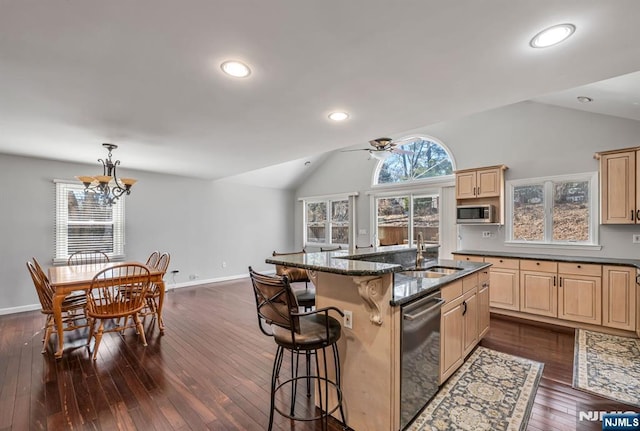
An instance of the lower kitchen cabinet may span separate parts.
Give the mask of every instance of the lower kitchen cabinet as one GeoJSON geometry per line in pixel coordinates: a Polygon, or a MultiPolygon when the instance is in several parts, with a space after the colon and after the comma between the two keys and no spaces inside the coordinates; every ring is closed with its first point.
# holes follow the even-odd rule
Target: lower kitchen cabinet
{"type": "Polygon", "coordinates": [[[603,318],[602,324],[608,327],[632,331],[636,331],[636,313],[637,309],[636,300],[636,268],[620,266],[606,265],[603,268],[603,294],[602,298],[603,318]]]}
{"type": "Polygon", "coordinates": [[[462,365],[464,358],[464,326],[463,307],[462,305],[463,299],[462,295],[451,302],[444,305],[441,310],[441,359],[440,382],[441,384],[462,365]]]}
{"type": "Polygon", "coordinates": [[[519,268],[519,260],[515,259],[486,257],[484,262],[493,264],[490,268],[490,287],[489,294],[490,306],[503,309],[519,311],[520,307],[520,291],[519,268]]]}
{"type": "Polygon", "coordinates": [[[481,272],[479,281],[478,292],[478,340],[482,339],[489,330],[490,320],[490,296],[489,271],[486,271],[486,277],[483,277],[483,273],[481,272]]]}
{"type": "Polygon", "coordinates": [[[489,290],[488,271],[482,273],[470,275],[455,283],[444,287],[441,291],[442,298],[446,301],[441,310],[441,359],[440,382],[441,384],[461,366],[465,358],[473,349],[489,329],[489,315],[488,294],[489,290]]]}
{"type": "Polygon", "coordinates": [[[558,317],[557,300],[557,262],[544,261],[522,260],[520,264],[520,311],[528,313],[551,317],[558,317]]]}
{"type": "Polygon", "coordinates": [[[602,325],[602,279],[601,275],[602,269],[601,265],[580,264],[568,263],[559,263],[558,270],[558,317],[562,319],[598,325],[602,325]]]}

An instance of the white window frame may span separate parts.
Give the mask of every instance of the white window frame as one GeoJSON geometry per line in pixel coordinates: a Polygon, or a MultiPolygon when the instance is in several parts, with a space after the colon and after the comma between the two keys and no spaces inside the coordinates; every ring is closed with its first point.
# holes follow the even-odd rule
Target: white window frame
{"type": "Polygon", "coordinates": [[[413,234],[414,228],[413,224],[414,210],[413,206],[415,198],[429,197],[438,196],[439,237],[439,243],[442,244],[443,236],[442,232],[443,226],[443,202],[442,198],[443,192],[442,187],[434,188],[413,188],[406,187],[402,188],[397,188],[393,191],[378,192],[370,194],[370,204],[371,212],[370,216],[372,237],[370,242],[374,245],[379,245],[378,228],[377,200],[383,198],[398,198],[409,197],[408,220],[408,240],[409,244],[413,244],[416,239],[413,234]]]}
{"type": "Polygon", "coordinates": [[[386,160],[379,160],[372,174],[371,184],[373,189],[393,189],[413,187],[436,187],[441,184],[455,181],[455,177],[456,163],[452,153],[441,141],[433,137],[425,135],[415,135],[402,138],[396,141],[397,146],[407,145],[417,140],[423,140],[432,142],[440,146],[447,154],[451,163],[453,172],[451,175],[446,175],[434,177],[429,177],[418,179],[412,179],[401,182],[383,183],[378,183],[378,178],[382,167],[386,160]]]}
{"type": "MultiPolygon", "coordinates": [[[[70,224],[68,218],[68,204],[66,191],[70,189],[83,191],[84,187],[82,183],[65,180],[54,180],[55,186],[55,242],[54,257],[53,261],[54,265],[66,264],[69,256],[68,249],[68,228],[70,224]]],[[[113,215],[113,223],[101,223],[104,224],[113,224],[113,252],[107,254],[111,260],[123,260],[125,256],[124,248],[125,244],[125,198],[120,198],[112,205],[113,215]]]]}
{"type": "Polygon", "coordinates": [[[356,204],[355,199],[358,195],[357,191],[352,193],[331,195],[320,196],[300,198],[303,209],[303,247],[323,247],[339,245],[345,247],[349,247],[349,243],[355,244],[356,242],[355,236],[356,204]],[[337,201],[343,201],[348,200],[349,209],[348,234],[348,243],[333,243],[331,240],[331,203],[337,201]],[[326,207],[325,238],[325,242],[309,242],[307,232],[307,203],[318,203],[323,201],[326,207]]]}
{"type": "Polygon", "coordinates": [[[582,173],[506,181],[506,188],[505,213],[507,221],[505,227],[505,245],[523,247],[565,248],[572,249],[600,249],[598,232],[599,214],[598,179],[598,172],[582,173]],[[553,182],[580,182],[589,181],[589,235],[590,241],[586,242],[570,241],[553,241],[552,234],[553,186],[553,182]],[[544,223],[544,239],[541,241],[513,240],[514,192],[515,187],[542,183],[544,187],[545,218],[544,223]]]}

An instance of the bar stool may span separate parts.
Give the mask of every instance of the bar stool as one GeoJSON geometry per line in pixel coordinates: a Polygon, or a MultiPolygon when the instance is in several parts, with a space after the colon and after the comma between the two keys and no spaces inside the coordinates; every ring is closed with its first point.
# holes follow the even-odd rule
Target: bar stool
{"type": "Polygon", "coordinates": [[[348,428],[343,410],[339,354],[336,343],[341,338],[341,326],[339,321],[328,314],[331,309],[343,317],[343,312],[335,307],[326,307],[307,312],[300,313],[296,297],[286,276],[271,276],[257,273],[249,266],[249,271],[256,299],[258,318],[271,325],[272,333],[277,348],[272,371],[270,411],[268,431],[273,427],[274,411],[293,420],[304,421],[322,420],[322,430],[327,430],[329,416],[339,408],[344,430],[348,428]],[[319,415],[308,417],[295,416],[295,405],[297,381],[301,379],[313,380],[317,382],[318,405],[321,411],[319,415]],[[276,393],[290,384],[292,388],[290,411],[286,414],[275,405],[276,393]],[[292,378],[278,382],[285,351],[291,352],[292,378]],[[331,347],[334,365],[335,381],[329,380],[326,349],[331,347]],[[299,355],[304,355],[307,359],[307,376],[298,376],[297,365],[299,355]],[[328,404],[330,386],[336,392],[336,405],[330,408],[328,404]],[[316,354],[315,375],[309,374],[310,354],[316,354]],[[321,371],[318,356],[321,352],[323,361],[323,375],[321,371]],[[296,359],[294,365],[294,354],[296,359]]]}

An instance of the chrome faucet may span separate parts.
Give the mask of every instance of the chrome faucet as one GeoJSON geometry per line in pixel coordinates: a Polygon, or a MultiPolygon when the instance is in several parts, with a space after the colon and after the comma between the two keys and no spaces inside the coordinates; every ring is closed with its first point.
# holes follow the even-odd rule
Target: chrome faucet
{"type": "Polygon", "coordinates": [[[422,232],[418,232],[417,239],[417,249],[416,262],[416,266],[417,268],[421,267],[422,264],[424,260],[424,257],[422,253],[423,243],[423,239],[422,232]]]}

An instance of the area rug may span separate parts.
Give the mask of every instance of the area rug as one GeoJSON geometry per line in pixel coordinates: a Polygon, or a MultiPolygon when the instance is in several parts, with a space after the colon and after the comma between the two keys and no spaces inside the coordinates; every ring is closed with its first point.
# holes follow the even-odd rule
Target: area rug
{"type": "Polygon", "coordinates": [[[612,335],[585,330],[577,329],[576,336],[574,354],[573,387],[616,401],[635,406],[640,407],[640,339],[612,335]]]}
{"type": "Polygon", "coordinates": [[[413,431],[486,430],[525,430],[539,383],[544,364],[482,347],[478,347],[456,373],[450,378],[418,417],[406,430],[413,431]]]}

